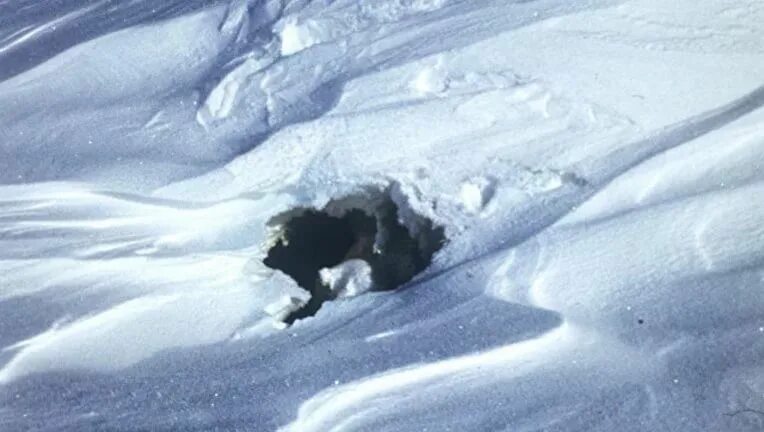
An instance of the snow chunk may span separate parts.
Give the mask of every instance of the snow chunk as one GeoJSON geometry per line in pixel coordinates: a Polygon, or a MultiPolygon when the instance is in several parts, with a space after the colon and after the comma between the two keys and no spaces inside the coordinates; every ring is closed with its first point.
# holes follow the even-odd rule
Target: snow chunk
{"type": "Polygon", "coordinates": [[[367,262],[361,259],[353,259],[343,262],[335,267],[321,269],[319,272],[321,283],[325,284],[338,298],[355,296],[371,290],[373,287],[371,267],[367,262]]]}
{"type": "Polygon", "coordinates": [[[493,180],[483,177],[479,177],[470,180],[462,184],[459,194],[459,198],[460,202],[466,211],[473,214],[482,211],[494,195],[495,185],[493,180]]]}
{"type": "Polygon", "coordinates": [[[281,41],[281,55],[286,56],[294,54],[304,50],[324,40],[322,28],[319,24],[311,20],[301,23],[296,20],[287,20],[284,24],[279,34],[281,41]]]}
{"type": "Polygon", "coordinates": [[[413,90],[422,95],[428,95],[441,94],[447,90],[449,86],[449,81],[447,75],[442,71],[436,68],[426,68],[419,72],[410,85],[413,90]]]}

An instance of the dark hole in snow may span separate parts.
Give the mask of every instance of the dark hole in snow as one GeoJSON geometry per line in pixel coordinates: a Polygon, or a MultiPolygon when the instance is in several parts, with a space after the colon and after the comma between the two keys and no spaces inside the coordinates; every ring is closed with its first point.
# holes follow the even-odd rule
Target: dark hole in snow
{"type": "Polygon", "coordinates": [[[319,270],[330,268],[349,260],[358,259],[365,261],[371,269],[371,289],[377,291],[394,290],[409,281],[429,265],[433,256],[445,242],[444,230],[420,215],[413,215],[414,234],[398,220],[398,209],[392,200],[386,197],[366,200],[358,197],[342,199],[343,205],[332,202],[327,207],[342,207],[342,211],[334,209],[330,212],[311,209],[298,209],[281,216],[281,233],[279,239],[269,250],[264,262],[267,267],[280,270],[288,275],[311,294],[309,302],[289,315],[284,321],[289,324],[303,318],[315,315],[324,302],[336,298],[337,294],[320,281],[319,270]],[[354,203],[356,207],[346,203],[354,203]]]}

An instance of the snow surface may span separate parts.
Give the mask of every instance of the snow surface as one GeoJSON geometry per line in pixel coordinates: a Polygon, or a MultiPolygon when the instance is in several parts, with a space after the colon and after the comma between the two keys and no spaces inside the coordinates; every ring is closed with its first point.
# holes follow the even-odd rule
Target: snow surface
{"type": "Polygon", "coordinates": [[[437,431],[764,431],[764,25],[764,4],[759,0],[167,0],[97,1],[12,0],[0,2],[0,431],[56,430],[437,431]],[[363,283],[350,289],[354,295],[326,303],[316,316],[287,327],[281,320],[310,296],[289,278],[261,263],[273,238],[270,219],[297,207],[322,208],[334,199],[387,189],[408,229],[415,232],[422,215],[445,227],[448,241],[425,273],[397,292],[364,293],[363,283]]]}

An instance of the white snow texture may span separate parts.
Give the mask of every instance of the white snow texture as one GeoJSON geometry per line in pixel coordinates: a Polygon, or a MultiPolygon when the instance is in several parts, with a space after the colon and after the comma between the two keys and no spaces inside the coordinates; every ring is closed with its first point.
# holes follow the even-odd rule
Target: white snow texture
{"type": "Polygon", "coordinates": [[[0,2],[0,431],[358,431],[761,432],[764,422],[764,1],[752,0],[164,0],[101,1],[12,0],[0,2]],[[382,190],[398,205],[400,222],[414,234],[423,216],[444,228],[447,241],[424,272],[400,290],[372,293],[371,269],[359,260],[321,271],[338,298],[290,327],[282,320],[311,297],[289,277],[262,264],[273,239],[271,218],[295,208],[324,208],[330,201],[382,190]]]}

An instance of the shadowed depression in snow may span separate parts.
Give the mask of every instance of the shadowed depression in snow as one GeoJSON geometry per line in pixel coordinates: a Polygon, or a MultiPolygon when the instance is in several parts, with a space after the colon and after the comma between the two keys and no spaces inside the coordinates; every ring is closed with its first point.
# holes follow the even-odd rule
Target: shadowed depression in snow
{"type": "Polygon", "coordinates": [[[276,244],[271,247],[264,262],[268,267],[282,271],[311,293],[309,302],[288,316],[285,321],[291,323],[299,319],[314,315],[325,301],[335,298],[336,294],[319,276],[320,270],[330,268],[351,260],[364,260],[371,269],[371,289],[379,291],[396,289],[410,280],[428,266],[434,253],[441,248],[445,239],[443,228],[434,226],[431,221],[420,217],[415,224],[418,230],[413,234],[399,221],[397,206],[386,197],[376,202],[362,202],[363,208],[347,208],[334,214],[310,209],[301,209],[290,212],[282,226],[282,232],[276,244]]]}

